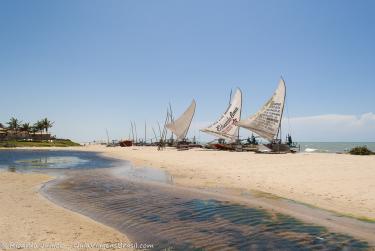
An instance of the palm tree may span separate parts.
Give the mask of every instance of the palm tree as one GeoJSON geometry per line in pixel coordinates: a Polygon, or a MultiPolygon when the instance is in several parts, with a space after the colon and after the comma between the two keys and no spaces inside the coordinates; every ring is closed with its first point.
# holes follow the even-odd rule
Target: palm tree
{"type": "Polygon", "coordinates": [[[36,123],[32,126],[31,126],[30,130],[33,135],[37,134],[35,133],[38,132],[38,128],[36,127],[36,123]]]}
{"type": "Polygon", "coordinates": [[[21,121],[20,121],[17,119],[13,117],[8,121],[10,122],[7,122],[8,126],[8,128],[17,132],[20,126],[21,121]]]}
{"type": "Polygon", "coordinates": [[[25,132],[30,133],[31,131],[31,127],[30,123],[25,123],[21,125],[20,130],[25,132]]]}
{"type": "Polygon", "coordinates": [[[49,128],[53,128],[52,127],[54,123],[54,122],[49,121],[47,118],[43,118],[45,119],[41,120],[41,122],[43,126],[43,128],[46,132],[48,135],[48,132],[49,128]]]}
{"type": "Polygon", "coordinates": [[[41,135],[41,140],[42,138],[42,134],[44,129],[44,125],[42,121],[37,121],[33,126],[34,130],[35,130],[37,131],[35,132],[40,131],[41,135]]]}

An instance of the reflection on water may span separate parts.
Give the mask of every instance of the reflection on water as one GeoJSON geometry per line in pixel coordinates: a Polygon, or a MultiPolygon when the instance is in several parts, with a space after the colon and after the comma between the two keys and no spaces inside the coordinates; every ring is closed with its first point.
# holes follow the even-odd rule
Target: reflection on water
{"type": "Polygon", "coordinates": [[[33,158],[34,159],[27,159],[19,160],[15,161],[15,163],[18,167],[25,168],[63,168],[61,169],[73,167],[72,166],[72,164],[76,166],[79,165],[85,165],[85,164],[90,161],[86,159],[82,159],[78,157],[69,157],[65,156],[59,157],[55,157],[51,156],[53,157],[41,157],[37,159],[33,158]]]}
{"type": "Polygon", "coordinates": [[[169,184],[173,184],[173,176],[172,176],[168,173],[159,169],[154,168],[140,167],[135,167],[129,164],[118,167],[112,168],[112,169],[108,171],[113,175],[117,177],[126,177],[134,181],[144,181],[159,182],[169,184]]]}
{"type": "Polygon", "coordinates": [[[100,168],[110,167],[119,164],[113,160],[100,157],[96,153],[86,152],[62,151],[34,150],[0,150],[0,169],[11,171],[30,172],[39,172],[54,173],[58,172],[58,169],[77,169],[100,168]]]}
{"type": "Polygon", "coordinates": [[[367,243],[348,236],[329,232],[326,228],[305,223],[289,216],[275,212],[225,201],[202,194],[195,193],[165,185],[150,184],[119,178],[115,178],[102,170],[80,171],[80,175],[73,175],[61,180],[57,180],[44,187],[44,192],[50,199],[67,207],[116,228],[130,236],[133,240],[156,244],[156,250],[172,247],[176,250],[276,250],[309,250],[313,249],[326,250],[364,250],[368,248],[367,243]]]}

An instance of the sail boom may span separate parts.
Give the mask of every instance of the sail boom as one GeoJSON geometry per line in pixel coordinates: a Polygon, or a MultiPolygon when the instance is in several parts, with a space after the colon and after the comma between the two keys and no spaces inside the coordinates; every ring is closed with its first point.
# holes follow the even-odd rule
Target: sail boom
{"type": "Polygon", "coordinates": [[[214,131],[212,131],[205,129],[201,129],[200,131],[210,134],[217,137],[226,139],[227,140],[234,140],[234,138],[229,135],[222,134],[214,131]]]}

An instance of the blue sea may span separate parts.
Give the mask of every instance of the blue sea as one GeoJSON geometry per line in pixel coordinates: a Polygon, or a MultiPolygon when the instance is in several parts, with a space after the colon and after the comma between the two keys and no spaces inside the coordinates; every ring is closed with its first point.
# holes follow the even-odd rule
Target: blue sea
{"type": "Polygon", "coordinates": [[[300,143],[301,148],[301,152],[309,152],[330,153],[344,153],[349,151],[353,148],[359,146],[367,146],[370,150],[375,151],[375,142],[298,142],[299,145],[300,143]]]}

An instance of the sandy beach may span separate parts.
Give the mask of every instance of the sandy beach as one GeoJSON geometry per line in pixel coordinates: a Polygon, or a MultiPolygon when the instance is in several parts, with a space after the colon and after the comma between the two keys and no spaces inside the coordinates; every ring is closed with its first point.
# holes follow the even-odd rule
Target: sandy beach
{"type": "MultiPolygon", "coordinates": [[[[163,151],[159,151],[154,147],[109,148],[97,145],[81,147],[59,148],[48,148],[58,150],[73,150],[97,152],[106,157],[114,158],[131,161],[135,166],[145,166],[163,169],[169,172],[173,177],[174,184],[195,188],[226,188],[242,191],[248,191],[266,193],[304,203],[343,214],[370,220],[375,220],[375,156],[355,156],[340,154],[301,153],[297,154],[265,155],[246,152],[227,152],[196,149],[185,151],[177,151],[172,148],[168,148],[163,151]]],[[[2,202],[0,206],[0,235],[5,243],[61,243],[73,250],[79,249],[70,246],[79,243],[131,243],[126,236],[113,229],[96,222],[86,217],[57,206],[37,193],[42,184],[54,178],[40,174],[25,174],[6,172],[0,172],[0,193],[2,202]]],[[[103,250],[99,248],[82,249],[79,250],[103,250]]]]}
{"type": "Polygon", "coordinates": [[[93,244],[126,243],[130,243],[126,236],[113,229],[94,221],[87,217],[78,214],[57,206],[52,203],[38,194],[38,190],[42,184],[50,180],[51,177],[40,174],[23,174],[7,172],[0,172],[0,196],[1,200],[0,207],[0,250],[14,250],[18,249],[33,250],[115,250],[112,248],[107,249],[99,246],[91,248],[79,245],[93,244]],[[53,244],[55,248],[51,248],[53,244]]]}
{"type": "Polygon", "coordinates": [[[177,151],[173,148],[160,151],[153,147],[108,148],[101,146],[87,146],[80,149],[82,150],[102,152],[103,155],[132,161],[134,165],[161,168],[168,171],[173,177],[176,184],[191,187],[213,187],[260,191],[315,206],[321,208],[360,218],[375,220],[375,156],[355,156],[343,154],[305,153],[294,154],[265,155],[248,152],[228,152],[197,149],[186,151],[177,151]]]}

